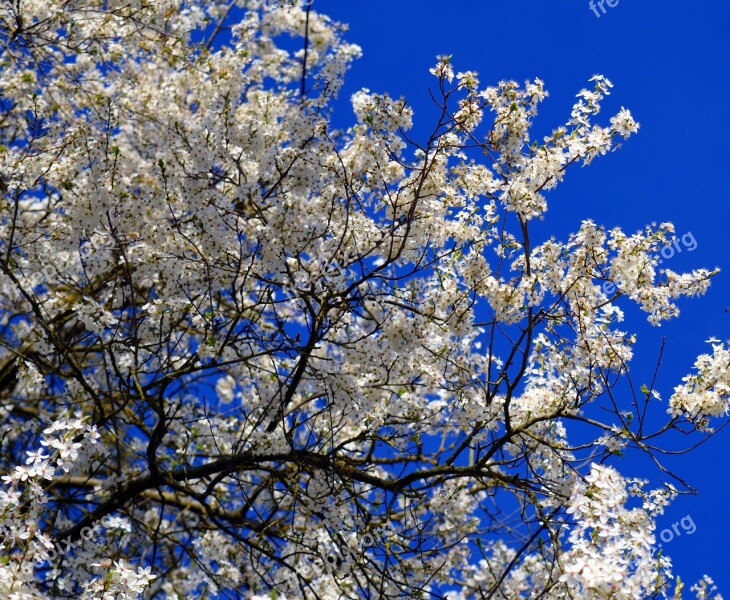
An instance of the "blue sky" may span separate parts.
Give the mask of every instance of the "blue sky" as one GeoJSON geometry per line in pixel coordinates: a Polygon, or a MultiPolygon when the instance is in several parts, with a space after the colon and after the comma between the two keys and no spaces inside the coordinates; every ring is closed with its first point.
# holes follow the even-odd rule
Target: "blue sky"
{"type": "MultiPolygon", "coordinates": [[[[631,370],[640,384],[651,375],[662,336],[667,342],[658,387],[665,399],[690,369],[695,357],[706,350],[708,337],[730,339],[730,263],[726,236],[730,229],[729,194],[724,184],[728,158],[724,145],[730,141],[730,113],[727,108],[730,91],[730,3],[718,0],[671,2],[663,0],[621,0],[596,16],[586,0],[437,1],[433,0],[314,0],[313,8],[351,25],[346,39],[362,46],[364,54],[348,75],[343,100],[360,87],[406,97],[415,111],[416,133],[426,131],[434,116],[427,89],[436,82],[428,72],[438,54],[452,54],[456,70],[478,70],[483,87],[505,79],[543,78],[550,93],[536,125],[539,136],[567,120],[574,96],[593,74],[603,73],[616,85],[604,108],[604,120],[625,105],[641,123],[641,130],[617,152],[569,173],[564,184],[547,197],[551,206],[541,229],[562,239],[588,217],[608,227],[619,225],[631,233],[651,222],[673,221],[679,235],[690,234],[697,247],[683,245],[666,264],[676,272],[696,267],[722,268],[706,297],[680,302],[681,317],[658,328],[649,327],[638,314],[628,313],[628,326],[639,334],[638,351],[631,370]]],[[[730,460],[730,427],[691,454],[669,462],[700,494],[678,499],[668,513],[658,521],[658,534],[689,514],[697,530],[690,535],[679,525],[664,549],[675,559],[676,572],[689,582],[708,572],[726,595],[730,597],[730,574],[725,550],[730,533],[730,460]]],[[[353,116],[344,105],[335,118],[339,126],[351,124],[353,116]]],[[[619,464],[623,472],[641,474],[634,464],[619,464]]]]}

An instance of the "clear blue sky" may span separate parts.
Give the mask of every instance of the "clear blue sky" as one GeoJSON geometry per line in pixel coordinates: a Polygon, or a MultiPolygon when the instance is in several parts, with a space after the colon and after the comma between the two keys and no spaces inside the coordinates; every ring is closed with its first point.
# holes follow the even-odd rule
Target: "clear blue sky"
{"type": "MultiPolygon", "coordinates": [[[[679,234],[691,233],[697,248],[676,253],[666,265],[677,271],[696,267],[723,268],[706,297],[681,302],[681,317],[655,329],[629,314],[629,326],[639,334],[638,353],[631,369],[639,384],[649,379],[662,336],[668,340],[658,388],[666,399],[712,335],[727,341],[730,332],[730,265],[727,235],[730,230],[726,174],[730,169],[726,145],[730,140],[730,4],[725,0],[669,2],[662,0],[620,0],[597,17],[586,0],[506,0],[499,2],[468,0],[315,0],[313,8],[351,25],[347,39],[362,46],[364,54],[349,73],[344,98],[360,87],[406,97],[415,110],[416,131],[425,132],[433,115],[427,89],[436,81],[427,73],[437,54],[453,54],[456,70],[477,70],[483,86],[505,79],[543,78],[550,93],[537,124],[539,134],[567,120],[574,96],[593,74],[603,73],[616,85],[605,107],[605,120],[624,104],[641,123],[640,132],[615,153],[584,169],[574,169],[548,200],[550,204],[543,231],[563,239],[587,217],[609,227],[619,225],[631,233],[653,221],[673,221],[679,234]]],[[[705,572],[713,576],[721,591],[730,597],[727,545],[730,534],[730,427],[690,455],[669,463],[699,491],[698,497],[681,497],[658,523],[658,533],[689,514],[697,529],[691,536],[684,532],[665,545],[683,579],[694,582],[705,572]]],[[[335,119],[341,127],[352,122],[352,113],[344,106],[335,119]]],[[[636,465],[622,464],[622,471],[638,475],[636,465]]]]}

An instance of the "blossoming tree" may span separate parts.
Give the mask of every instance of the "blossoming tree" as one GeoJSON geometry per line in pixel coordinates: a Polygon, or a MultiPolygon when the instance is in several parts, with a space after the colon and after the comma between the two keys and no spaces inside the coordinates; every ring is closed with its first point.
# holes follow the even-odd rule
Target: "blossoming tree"
{"type": "MultiPolygon", "coordinates": [[[[451,57],[438,57],[432,94],[440,114],[426,139],[411,138],[412,111],[404,100],[363,90],[351,97],[357,122],[342,132],[331,127],[332,106],[348,66],[361,50],[341,39],[345,28],[302,4],[259,0],[4,0],[0,5],[0,316],[0,466],[4,481],[0,499],[0,594],[4,598],[262,597],[317,598],[604,598],[683,597],[687,592],[656,545],[654,521],[674,495],[686,489],[676,477],[659,488],[621,475],[615,454],[647,453],[666,478],[662,444],[677,432],[705,437],[728,408],[730,353],[717,340],[664,402],[653,385],[635,388],[627,370],[636,336],[621,329],[622,307],[635,302],[655,325],[678,314],[675,299],[704,293],[715,271],[676,272],[658,268],[658,250],[672,239],[670,223],[629,234],[587,221],[566,240],[536,240],[531,224],[547,215],[547,197],[573,165],[587,165],[639,129],[627,109],[599,124],[595,119],[612,83],[599,75],[580,93],[567,121],[544,139],[532,140],[529,130],[546,92],[540,80],[481,87],[475,72],[454,72],[451,57]]],[[[713,582],[707,578],[690,588],[699,599],[714,596],[713,582]]]]}

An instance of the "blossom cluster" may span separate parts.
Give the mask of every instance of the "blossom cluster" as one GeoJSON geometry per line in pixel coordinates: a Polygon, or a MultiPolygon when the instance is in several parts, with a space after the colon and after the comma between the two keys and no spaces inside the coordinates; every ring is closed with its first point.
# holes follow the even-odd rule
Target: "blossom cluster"
{"type": "Polygon", "coordinates": [[[703,354],[698,357],[694,365],[696,373],[683,377],[684,383],[675,387],[674,392],[670,398],[668,411],[674,416],[684,415],[693,421],[701,423],[703,427],[708,427],[709,418],[725,415],[730,411],[730,349],[715,338],[708,340],[712,348],[712,354],[703,354]]]}
{"type": "MultiPolygon", "coordinates": [[[[0,534],[2,541],[0,548],[8,559],[0,567],[0,594],[6,598],[36,598],[40,593],[35,576],[49,561],[56,564],[70,553],[73,545],[68,539],[59,544],[49,537],[40,525],[45,505],[49,500],[45,497],[44,483],[53,480],[59,470],[68,473],[79,457],[79,451],[86,444],[96,444],[100,437],[96,427],[78,418],[60,419],[44,429],[40,443],[42,449],[27,452],[26,464],[16,466],[12,473],[1,477],[7,487],[0,491],[0,534]]],[[[83,592],[79,597],[85,600],[100,598],[138,598],[154,577],[149,569],[133,569],[122,560],[114,561],[104,558],[99,562],[87,563],[91,569],[98,568],[103,573],[80,582],[83,592]]],[[[88,544],[79,548],[83,561],[94,555],[93,548],[100,538],[89,527],[89,533],[82,536],[88,544]]],[[[110,517],[104,520],[105,527],[116,527],[115,519],[110,517]]],[[[67,585],[60,579],[57,584],[61,590],[67,585]]]]}

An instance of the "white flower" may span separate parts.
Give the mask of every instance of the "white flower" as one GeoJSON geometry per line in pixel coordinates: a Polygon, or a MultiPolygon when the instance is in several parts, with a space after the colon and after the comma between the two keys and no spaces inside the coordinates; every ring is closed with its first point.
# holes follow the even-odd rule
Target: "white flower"
{"type": "Polygon", "coordinates": [[[639,124],[634,120],[630,112],[626,109],[622,107],[618,114],[612,117],[610,121],[615,130],[625,139],[629,137],[632,134],[637,132],[639,128],[639,124]]]}
{"type": "Polygon", "coordinates": [[[452,82],[454,77],[454,73],[450,55],[439,55],[437,58],[437,62],[436,66],[430,69],[429,72],[440,79],[445,79],[450,82],[452,82]]]}
{"type": "Polygon", "coordinates": [[[27,451],[28,457],[25,463],[31,465],[39,462],[46,461],[49,457],[44,454],[42,450],[38,450],[36,451],[27,451]]]}

